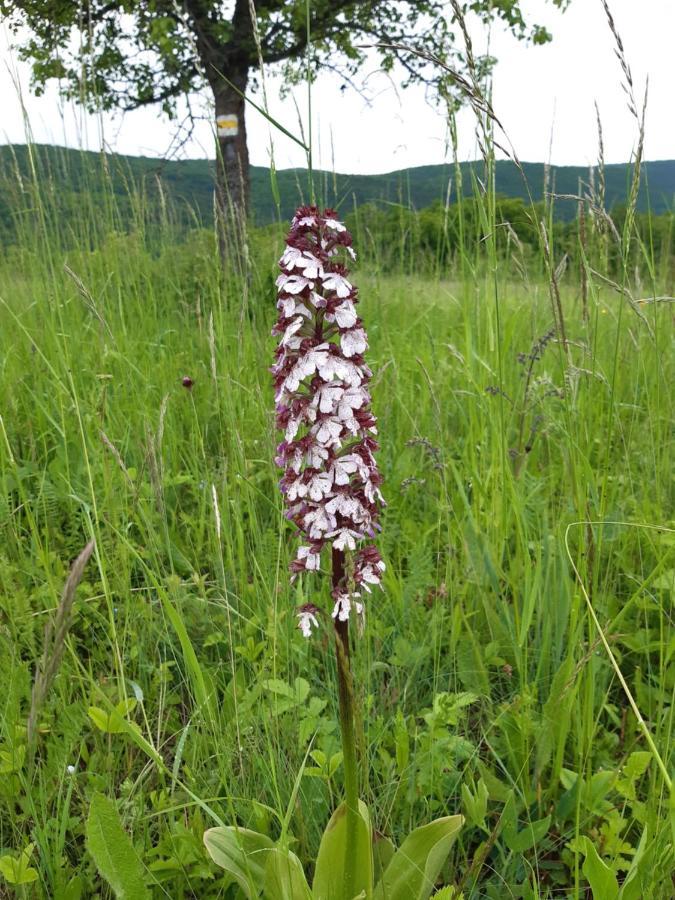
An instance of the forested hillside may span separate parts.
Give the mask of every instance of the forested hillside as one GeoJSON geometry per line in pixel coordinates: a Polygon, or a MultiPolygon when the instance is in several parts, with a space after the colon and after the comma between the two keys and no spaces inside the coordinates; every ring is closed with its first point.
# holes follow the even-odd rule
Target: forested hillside
{"type": "MultiPolygon", "coordinates": [[[[213,215],[213,162],[208,160],[165,161],[152,158],[102,154],[37,144],[30,155],[26,146],[0,146],[0,223],[6,235],[13,230],[13,218],[31,208],[30,182],[39,183],[41,194],[51,193],[61,209],[110,201],[111,185],[122,227],[140,213],[128,199],[140,193],[159,216],[169,210],[185,225],[210,223],[213,215]]],[[[397,204],[420,209],[439,201],[458,199],[454,166],[433,164],[379,175],[349,175],[319,171],[314,174],[320,199],[346,213],[366,203],[397,204]]],[[[559,194],[577,194],[580,183],[599,176],[586,167],[553,167],[547,172],[543,163],[524,163],[527,187],[514,163],[502,160],[496,164],[496,192],[502,196],[517,198],[542,200],[548,178],[548,189],[559,194]]],[[[253,166],[252,171],[252,212],[257,225],[289,218],[298,202],[306,196],[307,173],[302,169],[289,169],[276,172],[280,203],[278,212],[268,168],[253,166]]],[[[637,210],[661,213],[671,209],[675,191],[675,160],[644,162],[637,210]]],[[[606,204],[608,209],[626,201],[631,175],[631,166],[626,164],[605,166],[606,204]]],[[[473,194],[473,179],[481,179],[483,163],[461,163],[463,195],[473,194]]],[[[561,219],[570,219],[576,214],[576,203],[557,200],[554,213],[561,219]]]]}

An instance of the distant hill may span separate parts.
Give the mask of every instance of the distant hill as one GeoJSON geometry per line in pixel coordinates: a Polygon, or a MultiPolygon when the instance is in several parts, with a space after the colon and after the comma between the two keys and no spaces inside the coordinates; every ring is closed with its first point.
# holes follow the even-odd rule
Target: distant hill
{"type": "MultiPolygon", "coordinates": [[[[349,175],[320,172],[315,174],[323,195],[343,209],[371,202],[399,203],[419,209],[438,201],[457,200],[454,166],[446,164],[416,167],[379,175],[349,175]]],[[[643,165],[643,177],[637,208],[645,212],[649,207],[657,214],[672,210],[675,199],[675,160],[648,162],[643,165]]],[[[608,209],[627,200],[633,168],[625,163],[605,166],[606,204],[608,209]]],[[[588,183],[590,175],[588,167],[569,166],[557,167],[550,168],[548,190],[560,194],[579,194],[579,180],[588,183]]],[[[276,216],[269,186],[269,170],[254,166],[252,174],[253,208],[260,221],[270,221],[276,216]]],[[[283,217],[287,218],[302,195],[300,186],[306,186],[306,169],[292,169],[277,172],[283,217]]],[[[497,161],[496,166],[496,192],[505,196],[530,199],[521,173],[511,161],[497,161]]],[[[541,163],[522,163],[532,199],[538,201],[543,198],[546,166],[541,163]]],[[[461,163],[463,195],[472,194],[472,172],[480,181],[483,170],[483,162],[461,163]]],[[[568,220],[576,215],[576,203],[556,200],[557,216],[568,220]]]]}
{"type": "MultiPolygon", "coordinates": [[[[131,187],[154,205],[168,199],[170,207],[179,210],[180,221],[207,224],[213,220],[213,160],[164,161],[153,158],[103,154],[46,145],[34,145],[33,158],[42,195],[63,202],[66,210],[103,202],[112,187],[120,216],[125,219],[134,213],[131,187]]],[[[346,212],[368,202],[397,203],[422,209],[435,201],[456,200],[454,168],[448,164],[423,166],[377,175],[347,175],[319,171],[314,174],[317,193],[325,203],[346,212]]],[[[13,212],[25,202],[26,192],[20,189],[20,179],[30,179],[31,163],[26,145],[0,146],[0,225],[9,223],[13,212]]],[[[660,213],[672,209],[675,196],[675,160],[644,162],[642,184],[637,208],[660,213]]],[[[253,166],[251,172],[252,212],[256,224],[270,223],[277,218],[268,168],[253,166]]],[[[281,218],[287,220],[306,194],[307,172],[303,169],[289,169],[276,172],[281,202],[281,218]]],[[[625,163],[605,167],[607,208],[626,201],[632,168],[625,163]]],[[[562,194],[577,194],[580,179],[587,183],[590,176],[588,167],[556,166],[550,169],[550,189],[562,194]]],[[[528,198],[521,174],[511,161],[499,161],[496,165],[496,189],[501,195],[528,198]]],[[[523,163],[533,200],[542,200],[546,167],[541,163],[523,163]]],[[[482,162],[461,163],[464,194],[472,192],[472,174],[481,179],[482,162]]],[[[565,219],[575,216],[574,202],[556,201],[556,216],[565,219]]]]}

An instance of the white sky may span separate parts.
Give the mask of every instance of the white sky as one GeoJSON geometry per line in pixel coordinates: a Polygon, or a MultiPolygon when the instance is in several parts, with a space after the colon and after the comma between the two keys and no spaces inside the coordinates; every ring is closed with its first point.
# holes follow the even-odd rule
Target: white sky
{"type": "MultiPolygon", "coordinates": [[[[492,53],[500,59],[495,74],[494,107],[522,161],[551,161],[555,164],[588,164],[598,158],[594,103],[597,99],[603,122],[606,162],[626,162],[635,143],[635,122],[628,111],[621,85],[622,76],[600,0],[574,0],[565,15],[541,0],[521,0],[528,19],[546,25],[555,37],[551,45],[532,47],[495,28],[490,38],[492,53]]],[[[362,68],[371,103],[349,88],[343,92],[335,75],[321,75],[313,90],[315,166],[346,173],[378,173],[411,166],[440,163],[446,158],[446,124],[441,111],[427,104],[422,87],[399,91],[377,68],[376,60],[362,68]]],[[[175,126],[152,109],[95,118],[59,101],[55,86],[39,99],[30,95],[28,66],[18,63],[10,50],[8,32],[0,25],[0,93],[3,109],[0,142],[24,142],[26,133],[16,82],[18,78],[34,141],[99,149],[102,134],[108,149],[135,155],[164,156],[170,148],[175,126]]],[[[675,130],[672,59],[675,30],[675,0],[609,0],[630,64],[639,100],[649,77],[646,147],[646,159],[675,158],[675,130]]],[[[294,99],[278,97],[279,81],[268,76],[269,111],[292,131],[298,132],[297,115],[306,111],[306,87],[296,89],[294,99]]],[[[247,116],[251,162],[262,166],[269,163],[268,123],[251,108],[247,116]]],[[[278,132],[273,140],[277,168],[306,165],[302,150],[278,132]]],[[[212,126],[204,120],[180,156],[212,157],[212,126]]],[[[472,114],[466,110],[460,114],[460,155],[464,160],[477,157],[472,114]]],[[[477,29],[473,37],[479,51],[487,45],[488,33],[477,29]]],[[[206,113],[208,102],[197,100],[206,113]]]]}

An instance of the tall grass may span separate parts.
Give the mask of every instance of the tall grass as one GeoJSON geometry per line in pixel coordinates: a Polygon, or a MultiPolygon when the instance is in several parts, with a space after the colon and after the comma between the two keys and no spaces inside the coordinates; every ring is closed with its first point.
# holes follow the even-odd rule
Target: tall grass
{"type": "MultiPolygon", "coordinates": [[[[594,864],[635,879],[632,897],[672,896],[673,812],[668,786],[673,744],[675,544],[672,518],[672,324],[662,261],[629,214],[615,235],[593,196],[584,201],[586,235],[563,262],[546,222],[530,258],[516,240],[501,241],[487,120],[484,180],[476,180],[473,201],[484,239],[471,244],[461,214],[456,254],[413,258],[398,273],[370,258],[358,273],[376,375],[373,390],[388,504],[381,544],[388,568],[384,595],[375,601],[353,664],[365,707],[361,753],[371,779],[368,800],[377,830],[397,837],[433,814],[463,811],[468,821],[444,876],[468,897],[586,897],[594,864]],[[640,284],[626,261],[640,253],[640,284]],[[626,262],[617,277],[608,248],[626,262]]],[[[102,169],[105,203],[64,213],[37,159],[30,182],[21,185],[20,240],[0,261],[0,684],[0,858],[16,858],[30,844],[37,881],[0,890],[44,898],[107,896],[82,837],[90,798],[97,790],[114,797],[157,897],[236,897],[236,892],[207,861],[200,838],[212,815],[277,834],[301,768],[306,765],[289,824],[301,859],[311,859],[341,785],[333,663],[296,633],[294,607],[305,599],[326,602],[320,581],[289,588],[286,570],[292,545],[278,497],[269,373],[278,228],[252,232],[247,286],[221,272],[215,235],[203,229],[177,235],[170,203],[160,218],[150,212],[142,186],[131,185],[121,201],[102,169]],[[42,656],[44,626],[56,613],[71,561],[91,539],[97,543],[73,605],[60,668],[42,702],[30,767],[26,729],[36,662],[42,656]],[[138,211],[132,229],[119,229],[118,203],[138,211]]]]}

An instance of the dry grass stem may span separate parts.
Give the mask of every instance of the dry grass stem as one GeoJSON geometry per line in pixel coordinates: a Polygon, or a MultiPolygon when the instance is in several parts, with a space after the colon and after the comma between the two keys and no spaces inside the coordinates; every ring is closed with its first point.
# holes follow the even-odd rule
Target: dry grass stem
{"type": "Polygon", "coordinates": [[[43,653],[37,668],[31,698],[31,704],[27,724],[27,746],[33,749],[38,723],[38,719],[46,697],[53,683],[62,659],[70,622],[70,616],[77,588],[83,576],[85,568],[94,550],[95,541],[91,540],[85,547],[74,562],[64,586],[60,601],[53,619],[49,619],[45,628],[43,653]]]}

